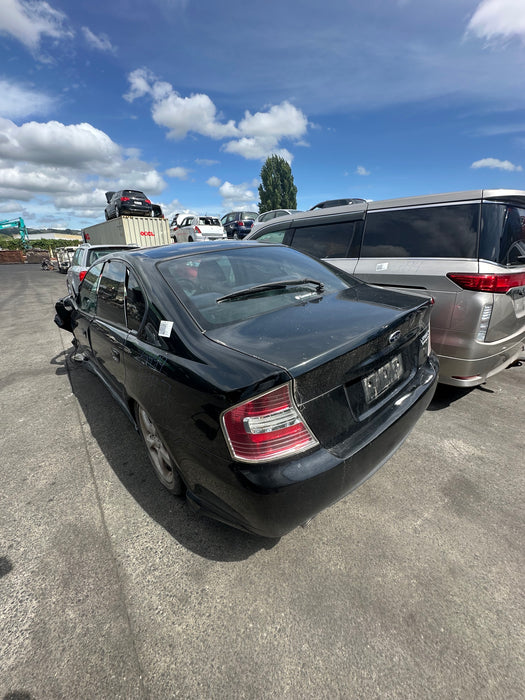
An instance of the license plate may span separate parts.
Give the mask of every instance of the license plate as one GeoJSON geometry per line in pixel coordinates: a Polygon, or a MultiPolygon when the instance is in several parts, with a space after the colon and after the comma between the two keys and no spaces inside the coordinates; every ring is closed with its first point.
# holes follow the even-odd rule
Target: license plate
{"type": "Polygon", "coordinates": [[[139,200],[134,200],[135,205],[141,206],[142,204],[143,203],[139,200]]]}
{"type": "Polygon", "coordinates": [[[366,401],[371,403],[383,394],[401,378],[403,371],[401,355],[397,355],[391,360],[380,368],[362,380],[366,401]]]}

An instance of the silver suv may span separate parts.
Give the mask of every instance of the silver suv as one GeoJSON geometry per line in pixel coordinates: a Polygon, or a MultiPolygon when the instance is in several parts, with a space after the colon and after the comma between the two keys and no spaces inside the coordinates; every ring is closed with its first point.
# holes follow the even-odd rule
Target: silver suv
{"type": "Polygon", "coordinates": [[[135,244],[123,245],[99,245],[81,244],[76,249],[71,265],[67,271],[67,277],[66,281],[68,293],[73,296],[77,296],[80,283],[83,279],[89,267],[98,259],[108,254],[117,250],[127,250],[141,247],[135,244]]]}
{"type": "Polygon", "coordinates": [[[280,218],[261,227],[247,238],[264,242],[279,242],[323,259],[371,284],[434,297],[435,303],[431,320],[432,347],[440,359],[440,382],[462,387],[476,386],[513,363],[522,353],[525,341],[525,191],[507,190],[477,190],[472,191],[387,200],[312,211],[280,218]]]}

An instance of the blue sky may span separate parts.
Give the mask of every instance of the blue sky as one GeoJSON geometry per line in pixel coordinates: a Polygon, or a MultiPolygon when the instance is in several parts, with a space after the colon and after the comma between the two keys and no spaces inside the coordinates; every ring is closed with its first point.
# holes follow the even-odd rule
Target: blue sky
{"type": "Polygon", "coordinates": [[[481,188],[525,189],[525,0],[298,0],[150,0],[76,1],[66,0],[0,0],[0,220],[22,216],[29,227],[80,227],[104,220],[105,191],[126,188],[141,189],[168,214],[185,211],[220,215],[234,208],[256,209],[260,171],[265,158],[274,152],[289,160],[298,190],[298,208],[307,209],[324,199],[352,196],[374,199],[481,188]]]}

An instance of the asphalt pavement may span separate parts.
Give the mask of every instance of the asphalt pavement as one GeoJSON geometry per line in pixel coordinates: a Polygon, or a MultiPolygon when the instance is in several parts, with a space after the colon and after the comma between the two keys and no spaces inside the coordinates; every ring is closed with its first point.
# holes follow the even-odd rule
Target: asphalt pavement
{"type": "Polygon", "coordinates": [[[71,358],[71,336],[53,325],[54,301],[65,293],[65,276],[30,265],[2,265],[0,269],[0,700],[188,698],[292,698],[514,699],[525,697],[524,630],[524,488],[525,365],[512,367],[481,387],[466,391],[442,387],[405,444],[376,475],[348,497],[280,540],[264,540],[193,515],[184,502],[167,494],[156,481],[138,435],[99,381],[71,358]]]}

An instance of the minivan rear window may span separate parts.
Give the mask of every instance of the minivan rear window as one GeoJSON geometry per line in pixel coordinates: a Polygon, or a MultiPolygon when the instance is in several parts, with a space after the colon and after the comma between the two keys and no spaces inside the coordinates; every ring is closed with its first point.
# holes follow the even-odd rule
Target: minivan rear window
{"type": "Polygon", "coordinates": [[[480,213],[480,203],[463,204],[387,210],[383,211],[369,211],[366,220],[361,256],[378,258],[391,257],[446,258],[468,258],[477,257],[477,243],[480,213]]]}
{"type": "Polygon", "coordinates": [[[482,220],[479,257],[484,260],[492,261],[504,265],[525,265],[525,209],[506,204],[484,201],[482,211],[482,220]]]}

